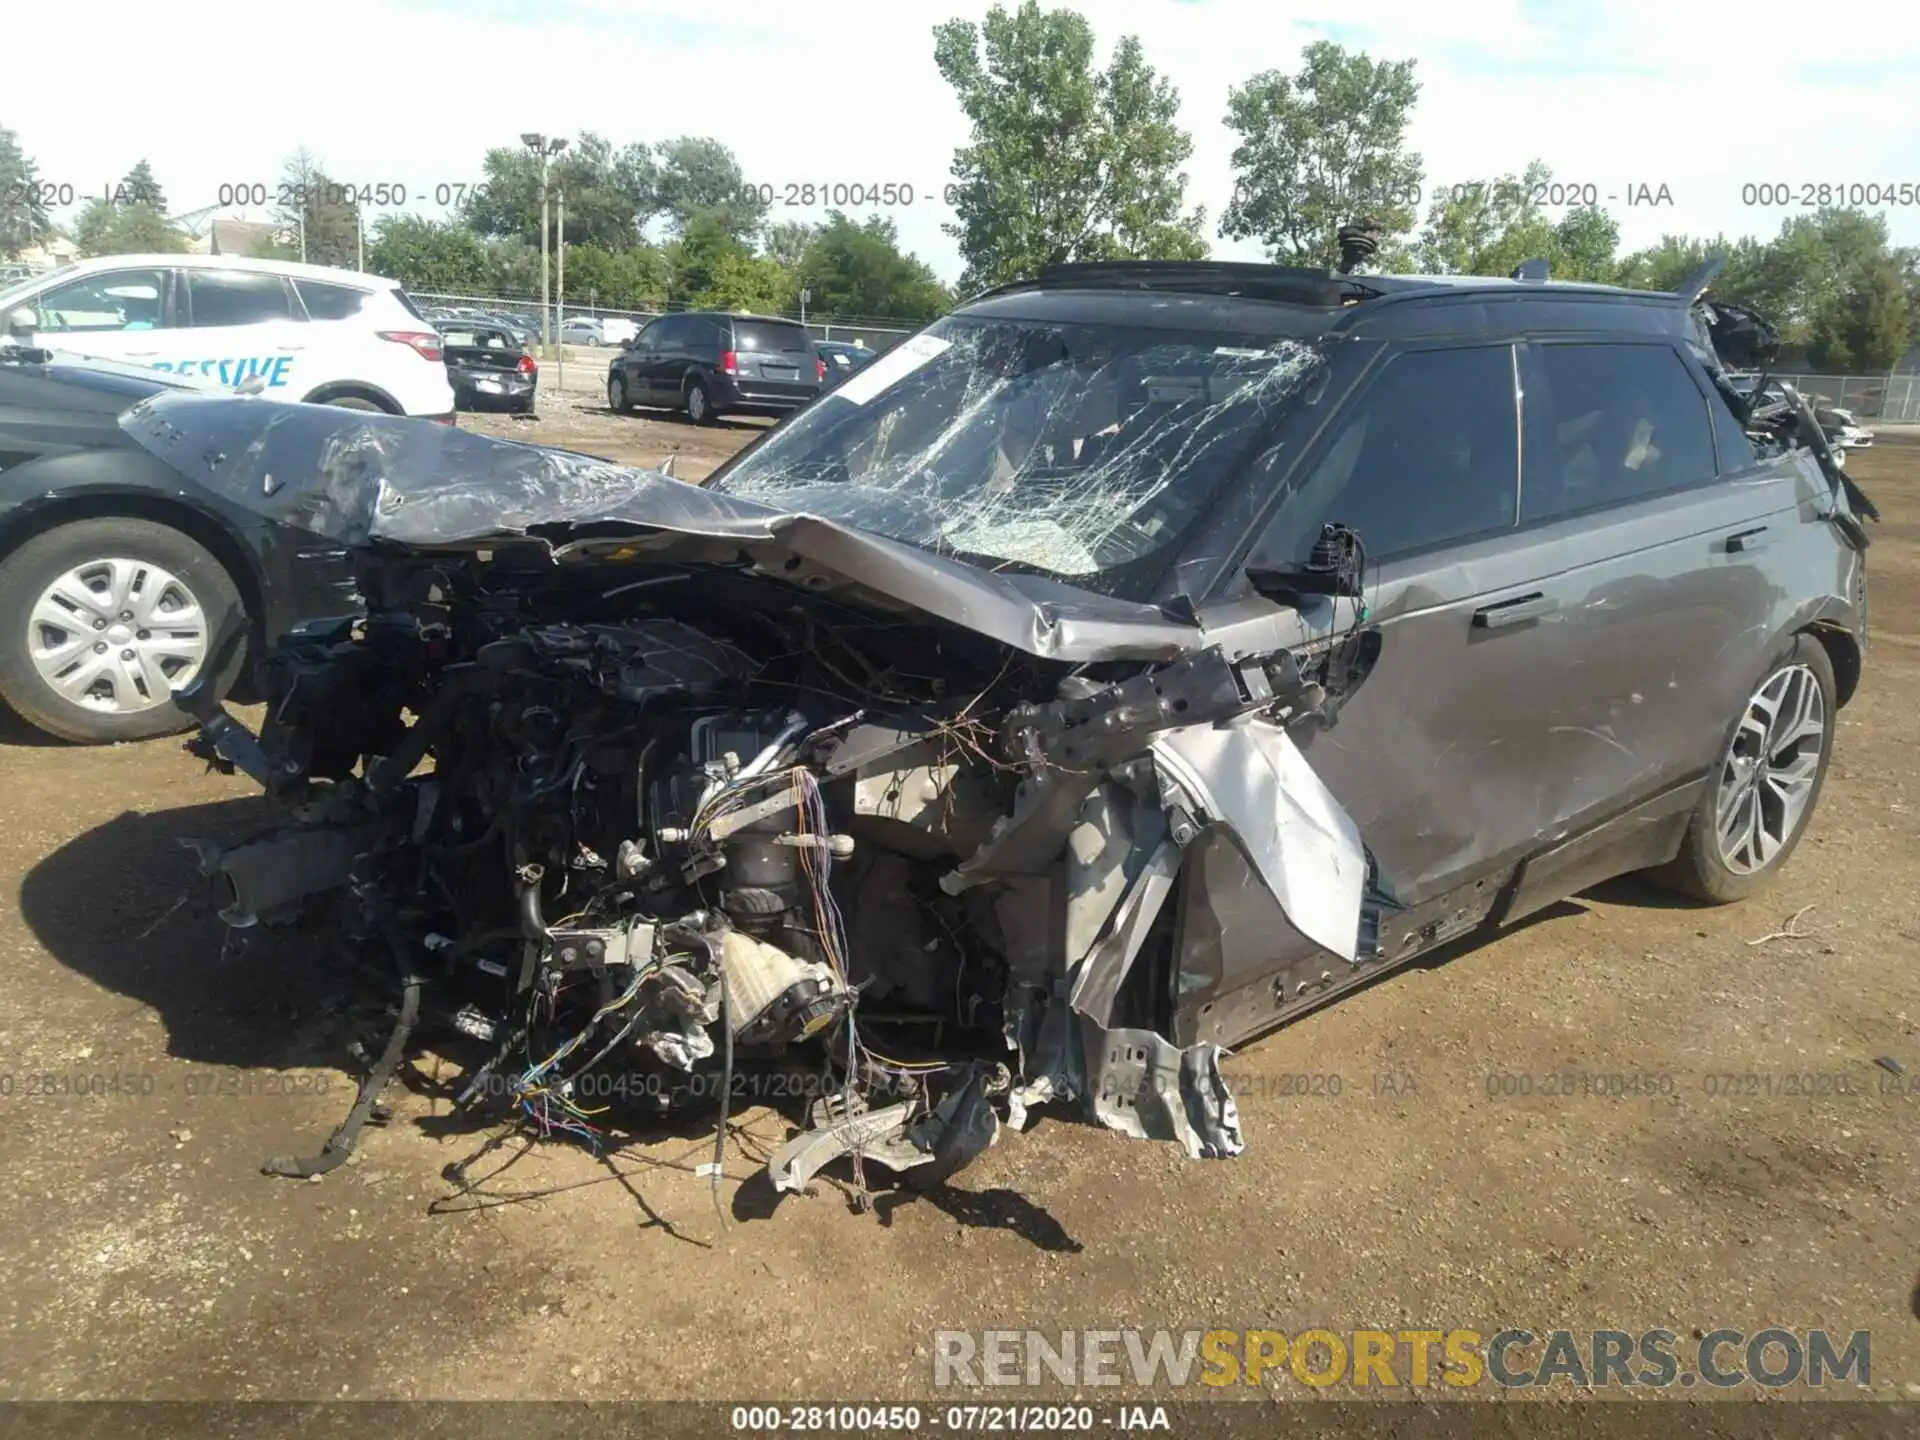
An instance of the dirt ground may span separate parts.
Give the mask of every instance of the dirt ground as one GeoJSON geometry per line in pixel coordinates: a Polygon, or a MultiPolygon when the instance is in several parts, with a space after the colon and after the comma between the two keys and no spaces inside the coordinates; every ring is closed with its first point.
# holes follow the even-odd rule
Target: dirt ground
{"type": "MultiPolygon", "coordinates": [[[[489,1137],[454,1121],[431,1058],[390,1091],[392,1122],[368,1131],[356,1162],[316,1183],[263,1177],[263,1157],[317,1147],[351,1100],[334,980],[280,940],[228,933],[203,907],[183,837],[238,835],[255,815],[254,786],[206,774],[171,741],[82,751],[9,733],[0,754],[0,858],[16,882],[0,924],[10,982],[0,994],[0,1398],[895,1398],[930,1394],[934,1330],[1165,1327],[1584,1329],[1871,1330],[1874,1393],[1920,1396],[1920,990],[1920,785],[1912,718],[1920,712],[1920,444],[1884,443],[1853,466],[1886,515],[1870,552],[1874,638],[1863,688],[1839,720],[1838,753],[1811,835],[1772,891],[1740,907],[1695,909],[1621,881],[1490,942],[1452,949],[1230,1057],[1249,1148],[1234,1161],[1189,1161],[1176,1149],[1048,1119],[1003,1140],[943,1191],[885,1192],[862,1214],[839,1184],[777,1204],[750,1175],[788,1132],[772,1111],[742,1114],[718,1193],[694,1169],[712,1150],[702,1126],[632,1144],[606,1164],[563,1143],[499,1148],[474,1166],[486,1198],[462,1197],[442,1171],[480,1151],[489,1137]],[[1541,1094],[1551,1074],[1661,1076],[1653,1095],[1541,1094]]],[[[535,421],[486,420],[479,426],[649,464],[675,452],[696,477],[758,429],[613,417],[580,394],[535,421]]]]}
{"type": "Polygon", "coordinates": [[[544,369],[537,414],[530,418],[488,414],[459,416],[460,427],[586,452],[628,464],[657,466],[674,455],[674,474],[689,480],[700,480],[773,422],[759,417],[722,417],[710,426],[696,426],[681,416],[662,411],[640,411],[630,416],[617,416],[607,407],[604,395],[606,365],[599,351],[570,349],[560,389],[551,363],[544,369]]]}

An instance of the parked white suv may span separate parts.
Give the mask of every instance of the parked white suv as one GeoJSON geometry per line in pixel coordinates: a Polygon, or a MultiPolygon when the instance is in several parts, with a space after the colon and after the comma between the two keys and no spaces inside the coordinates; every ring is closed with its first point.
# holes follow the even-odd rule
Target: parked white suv
{"type": "Polygon", "coordinates": [[[436,329],[422,317],[397,282],[355,271],[231,256],[119,255],[81,261],[0,289],[0,328],[23,342],[62,352],[128,362],[235,387],[257,377],[266,398],[326,404],[451,421],[455,402],[436,329]]]}

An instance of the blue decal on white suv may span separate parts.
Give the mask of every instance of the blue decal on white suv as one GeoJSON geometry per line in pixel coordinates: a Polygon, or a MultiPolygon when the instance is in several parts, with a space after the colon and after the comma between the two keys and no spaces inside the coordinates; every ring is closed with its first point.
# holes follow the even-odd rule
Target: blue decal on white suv
{"type": "Polygon", "coordinates": [[[264,377],[268,388],[288,385],[286,371],[294,357],[285,354],[272,356],[254,356],[214,358],[177,362],[165,361],[155,362],[153,368],[178,374],[194,374],[217,379],[224,385],[238,385],[254,377],[264,377]]]}

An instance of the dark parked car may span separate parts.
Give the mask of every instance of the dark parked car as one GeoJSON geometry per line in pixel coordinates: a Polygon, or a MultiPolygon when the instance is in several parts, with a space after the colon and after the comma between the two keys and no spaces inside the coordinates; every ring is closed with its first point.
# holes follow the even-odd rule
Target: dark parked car
{"type": "Polygon", "coordinates": [[[610,363],[607,385],[608,405],[618,414],[638,407],[681,409],[696,423],[708,423],[727,413],[782,415],[809,403],[823,391],[827,370],[804,326],[781,318],[719,312],[687,312],[655,318],[610,363]]]}
{"type": "Polygon", "coordinates": [[[306,406],[284,419],[182,397],[155,407],[147,441],[242,503],[362,547],[373,626],[318,631],[282,649],[258,744],[215,715],[198,752],[261,779],[283,827],[210,871],[241,921],[325,892],[340,964],[378,959],[396,1030],[353,1114],[364,1117],[417,1016],[457,1013],[502,1087],[491,1103],[598,1144],[575,1049],[606,1055],[640,1095],[705,1107],[750,1065],[790,1065],[833,1097],[770,1162],[775,1189],[794,1192],[835,1158],[950,1171],[1043,1103],[1213,1157],[1244,1146],[1221,1052],[1473,930],[1510,924],[1611,876],[1638,870],[1707,901],[1737,901],[1773,879],[1807,831],[1866,649],[1865,499],[1837,468],[1805,401],[1790,391],[1791,424],[1749,435],[1722,372],[1770,343],[1736,309],[1704,300],[1708,271],[1668,294],[1520,279],[1374,277],[1260,266],[1145,263],[1064,267],[978,297],[895,348],[723,465],[704,487],[401,420],[358,421],[306,406]],[[320,462],[368,424],[363,492],[342,494],[320,462]],[[310,478],[275,494],[266,473],[310,478]]]}
{"type": "Polygon", "coordinates": [[[538,378],[538,365],[519,337],[505,326],[456,319],[436,322],[443,341],[443,353],[458,409],[470,411],[504,410],[512,413],[531,414],[535,408],[538,378]]]}
{"type": "Polygon", "coordinates": [[[862,346],[830,341],[815,341],[815,347],[824,363],[824,385],[829,389],[863,368],[877,358],[876,353],[862,346]]]}
{"type": "MultiPolygon", "coordinates": [[[[342,546],[310,532],[261,523],[258,514],[205,486],[206,465],[170,464],[137,445],[119,424],[123,411],[156,394],[207,391],[158,371],[0,346],[0,616],[0,699],[34,727],[63,739],[88,742],[130,740],[178,730],[191,722],[170,695],[214,664],[221,694],[240,672],[244,659],[304,615],[354,610],[352,573],[342,546]],[[223,622],[248,610],[245,648],[225,657],[213,653],[223,622]]],[[[284,413],[287,407],[267,401],[226,396],[219,403],[284,413]]]]}

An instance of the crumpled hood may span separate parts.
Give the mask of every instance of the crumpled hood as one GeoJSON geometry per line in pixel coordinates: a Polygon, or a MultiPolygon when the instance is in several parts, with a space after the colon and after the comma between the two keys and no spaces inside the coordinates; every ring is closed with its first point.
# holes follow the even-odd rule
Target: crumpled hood
{"type": "Polygon", "coordinates": [[[196,482],[274,523],[310,531],[349,546],[388,544],[417,549],[473,549],[534,534],[559,549],[577,540],[583,526],[600,535],[629,526],[650,560],[691,563],[745,555],[769,573],[816,589],[850,585],[974,631],[1038,657],[1073,662],[1170,659],[1206,643],[1198,627],[1175,621],[1157,607],[1116,600],[1037,576],[998,574],[864,531],[857,525],[860,497],[849,492],[843,514],[832,495],[810,494],[807,513],[792,511],[582,454],[502,440],[423,421],[315,405],[258,406],[240,398],[161,394],[130,408],[120,424],[136,443],[196,482]]]}

